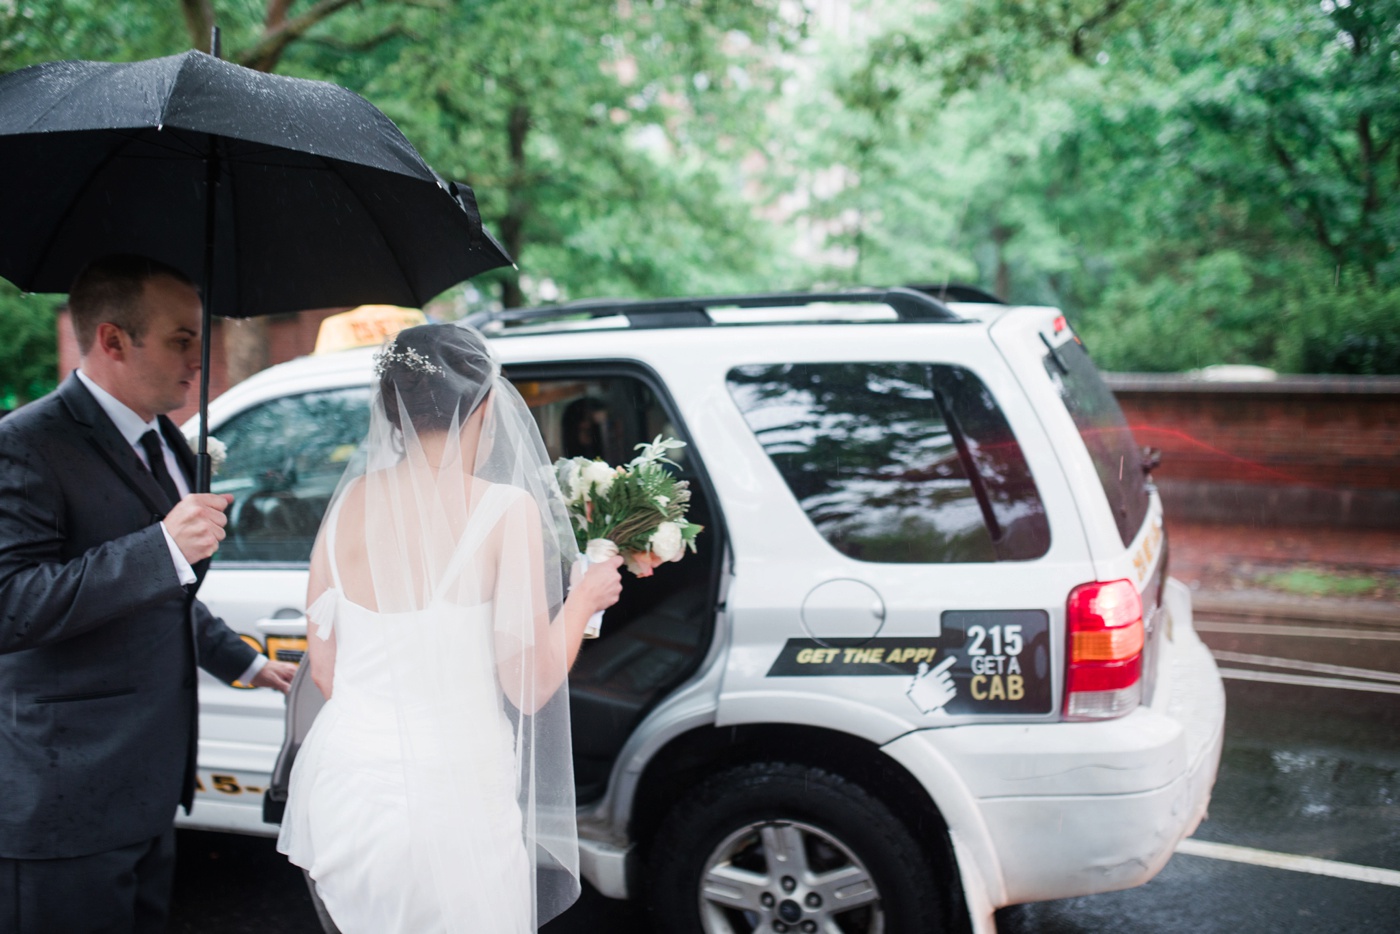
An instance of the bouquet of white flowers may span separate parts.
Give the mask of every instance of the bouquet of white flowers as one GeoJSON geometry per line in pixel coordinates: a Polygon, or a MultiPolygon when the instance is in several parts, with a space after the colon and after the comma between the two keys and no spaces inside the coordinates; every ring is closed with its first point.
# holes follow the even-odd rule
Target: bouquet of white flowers
{"type": "MultiPolygon", "coordinates": [[[[557,460],[554,468],[573,523],[583,561],[600,561],[621,553],[627,568],[637,577],[648,577],[662,563],[681,560],[687,548],[694,552],[696,537],[703,527],[686,520],[690,497],[688,481],[678,480],[663,464],[677,465],[666,455],[685,446],[684,442],[658,435],[650,444],[637,444],[640,454],[625,465],[613,467],[600,460],[577,457],[557,460]]],[[[601,618],[599,613],[585,635],[596,635],[601,618]]]]}

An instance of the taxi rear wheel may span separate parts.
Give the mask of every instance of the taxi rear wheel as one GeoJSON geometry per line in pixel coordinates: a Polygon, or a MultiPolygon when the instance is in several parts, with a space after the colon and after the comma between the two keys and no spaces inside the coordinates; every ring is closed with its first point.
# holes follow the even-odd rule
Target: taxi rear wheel
{"type": "Polygon", "coordinates": [[[852,781],[822,769],[791,763],[759,763],[736,768],[706,781],[667,814],[650,847],[649,899],[658,929],[693,934],[749,934],[755,932],[846,934],[897,934],[904,931],[936,931],[946,928],[944,888],[922,847],[886,804],[852,781]]]}

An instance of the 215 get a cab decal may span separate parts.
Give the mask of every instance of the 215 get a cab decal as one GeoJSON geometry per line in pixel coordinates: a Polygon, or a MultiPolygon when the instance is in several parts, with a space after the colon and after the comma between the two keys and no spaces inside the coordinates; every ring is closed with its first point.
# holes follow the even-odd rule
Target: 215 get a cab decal
{"type": "Polygon", "coordinates": [[[1051,692],[1048,614],[1040,610],[996,610],[992,611],[944,611],[939,637],[888,637],[814,640],[807,638],[789,639],[768,671],[767,677],[819,676],[908,677],[905,692],[911,702],[922,714],[941,709],[951,713],[1049,713],[1051,692]]]}

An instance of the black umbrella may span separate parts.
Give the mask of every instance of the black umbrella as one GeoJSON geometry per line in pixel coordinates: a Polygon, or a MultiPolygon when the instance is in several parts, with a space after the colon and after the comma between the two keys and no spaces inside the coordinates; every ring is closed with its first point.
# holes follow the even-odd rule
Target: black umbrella
{"type": "Polygon", "coordinates": [[[429,168],[390,119],[361,97],[333,84],[264,74],[194,50],[180,55],[127,64],[77,61],[47,63],[0,76],[0,276],[29,291],[65,292],[86,263],[107,253],[138,253],[166,262],[203,283],[205,347],[200,391],[199,490],[208,490],[207,423],[210,316],[243,317],[311,308],[376,303],[417,306],[464,279],[511,261],[482,226],[470,188],[445,181],[429,168]]]}

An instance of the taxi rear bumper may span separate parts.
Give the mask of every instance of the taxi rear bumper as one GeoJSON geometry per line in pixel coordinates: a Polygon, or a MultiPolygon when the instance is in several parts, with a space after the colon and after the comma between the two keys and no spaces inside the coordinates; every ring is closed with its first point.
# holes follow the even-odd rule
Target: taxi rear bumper
{"type": "Polygon", "coordinates": [[[921,776],[935,759],[943,776],[957,775],[963,787],[955,790],[934,784],[927,788],[946,818],[961,860],[970,861],[976,873],[963,872],[965,891],[971,882],[982,890],[967,893],[969,905],[992,908],[1023,902],[1077,896],[1141,885],[1163,868],[1180,840],[1192,833],[1204,817],[1220,760],[1223,739],[1224,689],[1212,656],[1192,628],[1189,591],[1173,580],[1167,588],[1170,622],[1157,657],[1157,684],[1152,703],[1118,719],[1095,722],[989,725],[917,731],[883,747],[921,776]]]}

